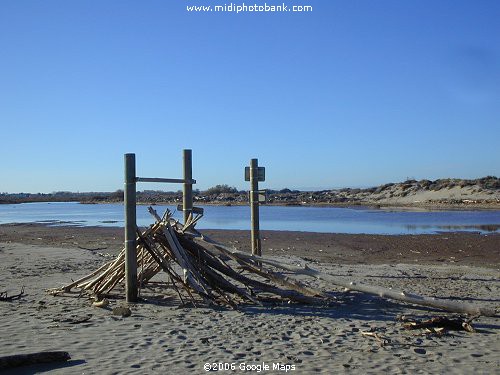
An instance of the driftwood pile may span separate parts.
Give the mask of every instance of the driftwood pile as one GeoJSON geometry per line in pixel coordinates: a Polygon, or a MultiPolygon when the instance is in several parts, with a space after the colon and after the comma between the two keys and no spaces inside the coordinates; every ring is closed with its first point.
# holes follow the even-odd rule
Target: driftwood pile
{"type": "MultiPolygon", "coordinates": [[[[461,313],[474,315],[495,316],[495,310],[464,302],[445,300],[421,296],[402,291],[352,282],[312,269],[307,266],[299,267],[263,257],[254,256],[220,244],[203,235],[193,228],[201,216],[192,217],[183,225],[173,219],[169,210],[161,218],[150,206],[149,211],[157,221],[143,232],[137,232],[137,240],[138,285],[143,288],[159,271],[164,271],[168,276],[170,283],[183,303],[190,301],[195,305],[201,302],[235,307],[242,302],[261,304],[271,301],[280,302],[314,304],[330,304],[336,300],[334,295],[304,284],[292,276],[308,276],[351,290],[372,294],[385,298],[461,313]]],[[[76,288],[81,293],[89,293],[99,301],[125,279],[125,249],[115,259],[105,264],[92,273],[61,288],[51,290],[52,294],[70,293],[76,288]]]]}
{"type": "MultiPolygon", "coordinates": [[[[332,295],[319,291],[263,266],[260,262],[247,255],[234,254],[199,234],[193,227],[199,218],[190,219],[185,226],[174,220],[168,210],[162,218],[150,207],[150,211],[157,221],[144,231],[137,234],[138,285],[142,287],[162,270],[167,274],[170,282],[184,304],[188,299],[195,305],[201,300],[207,304],[228,305],[235,308],[240,302],[249,302],[259,304],[271,301],[291,301],[310,304],[327,303],[335,300],[332,295]],[[197,238],[207,246],[203,246],[195,240],[197,238]]],[[[89,293],[99,300],[110,293],[125,277],[125,249],[115,259],[103,265],[92,273],[58,289],[50,290],[51,294],[69,293],[74,289],[89,293]]]]}

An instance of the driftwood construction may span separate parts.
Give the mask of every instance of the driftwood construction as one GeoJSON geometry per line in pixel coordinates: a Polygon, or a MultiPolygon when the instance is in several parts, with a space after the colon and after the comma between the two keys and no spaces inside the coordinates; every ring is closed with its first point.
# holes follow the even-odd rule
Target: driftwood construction
{"type": "MultiPolygon", "coordinates": [[[[407,292],[346,281],[308,267],[298,267],[260,256],[251,255],[220,244],[203,235],[193,228],[202,215],[189,217],[185,225],[174,220],[168,210],[161,218],[150,206],[149,211],[157,221],[142,233],[138,231],[136,249],[138,269],[137,281],[140,286],[144,286],[159,272],[164,271],[168,276],[171,286],[177,293],[183,303],[189,301],[194,304],[223,305],[234,307],[241,303],[263,304],[269,302],[282,302],[326,305],[336,301],[335,295],[306,285],[293,277],[297,275],[309,276],[347,289],[376,295],[381,297],[413,304],[428,306],[449,311],[474,315],[495,316],[495,310],[468,303],[445,300],[415,295],[407,292]]],[[[87,293],[99,301],[119,284],[123,282],[125,275],[125,248],[115,259],[103,265],[92,273],[61,288],[49,290],[51,294],[71,293],[75,288],[80,293],[87,293]]]]}

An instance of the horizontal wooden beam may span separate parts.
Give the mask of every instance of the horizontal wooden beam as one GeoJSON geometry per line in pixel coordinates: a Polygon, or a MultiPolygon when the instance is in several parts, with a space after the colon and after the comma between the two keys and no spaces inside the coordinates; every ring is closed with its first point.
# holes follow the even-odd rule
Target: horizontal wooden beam
{"type": "Polygon", "coordinates": [[[180,179],[160,178],[151,178],[137,177],[136,180],[138,182],[145,182],[166,183],[180,183],[185,184],[183,183],[191,184],[195,184],[197,180],[192,179],[190,180],[180,179]]]}

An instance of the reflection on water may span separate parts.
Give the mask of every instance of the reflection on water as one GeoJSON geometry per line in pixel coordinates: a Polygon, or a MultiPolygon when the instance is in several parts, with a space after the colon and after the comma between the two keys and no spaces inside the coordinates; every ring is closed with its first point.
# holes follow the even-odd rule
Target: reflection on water
{"type": "MultiPolygon", "coordinates": [[[[442,231],[469,231],[485,233],[498,233],[500,229],[500,211],[403,211],[351,208],[328,207],[278,206],[262,206],[260,210],[260,226],[262,230],[280,230],[337,233],[400,234],[411,234],[434,233],[442,231]]],[[[103,226],[124,227],[124,208],[122,204],[105,204],[89,205],[74,203],[28,203],[15,205],[0,205],[0,224],[11,223],[43,223],[48,225],[103,226]]],[[[204,206],[205,214],[197,227],[201,229],[225,229],[250,230],[250,210],[248,206],[204,206]]],[[[139,226],[148,226],[154,221],[147,211],[147,206],[137,206],[137,221],[139,226]]],[[[173,206],[156,205],[155,208],[161,215],[167,208],[174,213],[174,218],[181,220],[183,215],[173,206]]]]}
{"type": "Polygon", "coordinates": [[[38,220],[34,223],[40,224],[44,224],[48,226],[86,226],[86,221],[84,220],[67,221],[57,220],[38,220]]]}
{"type": "Polygon", "coordinates": [[[438,228],[442,231],[471,231],[488,232],[492,233],[500,230],[500,224],[488,224],[466,225],[416,225],[410,224],[405,226],[409,231],[416,231],[419,229],[433,229],[438,228]]]}

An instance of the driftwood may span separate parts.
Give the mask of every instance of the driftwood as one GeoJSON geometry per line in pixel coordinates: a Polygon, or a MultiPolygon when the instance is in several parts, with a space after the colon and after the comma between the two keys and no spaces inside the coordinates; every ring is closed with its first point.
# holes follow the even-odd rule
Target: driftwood
{"type": "Polygon", "coordinates": [[[360,331],[361,335],[365,337],[370,337],[376,340],[379,346],[382,347],[383,347],[390,343],[390,340],[381,336],[376,332],[372,331],[360,331]]]}
{"type": "MultiPolygon", "coordinates": [[[[183,230],[192,231],[195,223],[189,222],[184,226],[171,219],[169,211],[162,218],[150,207],[150,212],[157,222],[146,230],[137,234],[138,285],[145,285],[154,275],[163,270],[168,276],[172,285],[182,301],[190,299],[193,304],[197,304],[196,295],[206,304],[219,304],[234,307],[244,301],[256,304],[261,304],[272,299],[279,302],[292,302],[315,304],[332,302],[334,297],[323,292],[306,286],[299,282],[252,261],[242,260],[233,256],[221,256],[217,251],[208,249],[195,242],[190,234],[185,234],[183,230]]],[[[75,289],[94,296],[99,300],[102,295],[107,294],[124,279],[124,250],[113,260],[108,262],[92,273],[58,289],[48,291],[54,295],[71,292],[75,289]]],[[[199,220],[199,215],[192,220],[199,220]]]]}
{"type": "Polygon", "coordinates": [[[297,275],[304,275],[313,277],[348,289],[379,296],[384,298],[401,301],[412,304],[432,307],[453,312],[487,316],[495,316],[496,310],[470,303],[458,301],[452,301],[430,297],[422,296],[403,291],[368,285],[357,282],[350,282],[316,270],[305,265],[304,268],[286,264],[273,260],[249,254],[221,245],[207,237],[200,234],[201,240],[216,247],[220,251],[224,254],[230,254],[243,260],[263,263],[291,272],[297,275]]]}
{"type": "Polygon", "coordinates": [[[24,286],[23,286],[20,293],[15,295],[8,296],[8,293],[6,292],[0,292],[0,301],[12,301],[18,299],[20,299],[23,295],[24,297],[24,286]]]}
{"type": "MultiPolygon", "coordinates": [[[[241,301],[259,304],[273,299],[277,301],[316,304],[328,304],[336,300],[333,295],[305,285],[292,277],[300,275],[316,278],[325,282],[353,290],[407,303],[432,307],[449,311],[477,315],[494,316],[496,311],[478,305],[457,301],[452,301],[416,295],[406,291],[401,291],[345,280],[311,268],[307,266],[299,267],[263,257],[251,255],[223,245],[196,231],[194,225],[200,216],[193,218],[183,225],[172,219],[169,210],[161,218],[150,206],[149,210],[156,222],[144,231],[137,234],[138,283],[142,286],[162,270],[167,274],[173,287],[183,303],[185,299],[189,299],[196,305],[196,294],[207,304],[220,304],[234,307],[241,301]]],[[[108,262],[94,272],[61,288],[52,290],[53,294],[66,293],[75,288],[98,297],[109,292],[125,278],[125,253],[123,249],[115,260],[108,262]]]]}
{"type": "Polygon", "coordinates": [[[93,307],[106,308],[109,304],[109,300],[105,298],[99,301],[94,301],[92,304],[93,307]]]}
{"type": "Polygon", "coordinates": [[[451,318],[443,316],[438,316],[427,320],[421,321],[402,318],[404,328],[409,330],[422,329],[428,329],[432,331],[443,330],[464,330],[468,332],[476,332],[471,323],[473,319],[478,316],[466,320],[461,318],[451,318]]]}
{"type": "Polygon", "coordinates": [[[44,363],[57,362],[61,362],[70,360],[71,358],[68,352],[60,351],[51,351],[49,352],[39,352],[27,354],[14,355],[8,356],[0,357],[0,370],[10,369],[12,368],[29,365],[44,363]]]}

